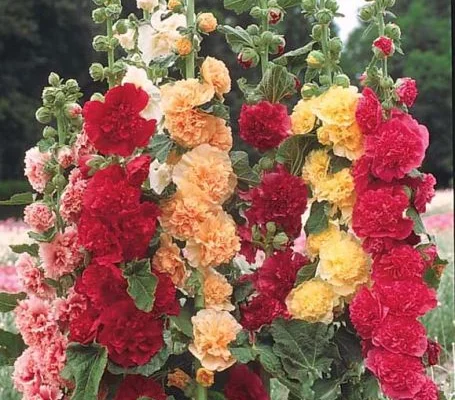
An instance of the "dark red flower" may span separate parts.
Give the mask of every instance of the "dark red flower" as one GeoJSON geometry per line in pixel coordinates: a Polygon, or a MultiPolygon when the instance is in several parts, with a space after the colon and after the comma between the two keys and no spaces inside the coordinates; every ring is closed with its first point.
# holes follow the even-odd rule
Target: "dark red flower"
{"type": "Polygon", "coordinates": [[[288,318],[289,316],[286,305],[282,301],[269,297],[265,294],[260,294],[252,299],[247,305],[241,305],[241,315],[242,313],[241,323],[244,328],[251,331],[259,330],[264,325],[268,325],[272,323],[274,319],[281,317],[288,318]]]}
{"type": "Polygon", "coordinates": [[[140,155],[129,162],[126,166],[126,174],[128,182],[133,186],[137,186],[140,187],[145,180],[149,174],[149,169],[151,161],[151,157],[147,155],[140,155]]]}
{"type": "Polygon", "coordinates": [[[418,95],[418,91],[415,79],[407,78],[402,78],[398,80],[398,86],[396,89],[396,93],[399,97],[399,101],[404,104],[408,107],[412,107],[413,106],[418,95]]]}
{"type": "Polygon", "coordinates": [[[240,137],[246,142],[262,152],[275,148],[284,140],[289,136],[291,128],[291,123],[286,106],[278,103],[271,103],[267,101],[262,101],[254,105],[250,105],[244,104],[242,107],[239,120],[240,137]]]}
{"type": "Polygon", "coordinates": [[[232,367],[229,371],[229,377],[224,389],[224,393],[227,399],[228,400],[271,400],[265,389],[259,376],[248,368],[246,365],[239,364],[232,367]]]}
{"type": "Polygon", "coordinates": [[[382,36],[373,41],[373,46],[376,48],[386,57],[390,56],[394,51],[394,45],[393,40],[387,37],[383,36],[382,36]]]}
{"type": "Polygon", "coordinates": [[[424,314],[437,306],[436,292],[425,284],[420,282],[395,281],[395,282],[375,284],[373,288],[377,293],[381,303],[384,308],[388,309],[388,313],[396,316],[409,317],[416,317],[424,315],[424,314]]]}
{"type": "Polygon", "coordinates": [[[156,127],[156,120],[145,120],[139,113],[148,105],[149,97],[147,93],[133,84],[128,83],[123,85],[112,88],[106,94],[104,102],[98,101],[89,101],[85,103],[83,111],[85,122],[84,126],[87,136],[101,154],[108,155],[117,155],[125,157],[131,155],[136,148],[146,146],[156,127]]]}
{"type": "Polygon", "coordinates": [[[403,240],[398,240],[386,237],[368,237],[363,241],[362,246],[366,252],[370,254],[374,257],[381,254],[390,252],[393,248],[403,244],[407,244],[413,246],[420,243],[420,237],[411,232],[409,236],[403,240]]]}
{"type": "Polygon", "coordinates": [[[409,206],[409,199],[402,186],[396,185],[383,185],[366,191],[358,196],[353,212],[353,229],[359,237],[377,237],[375,238],[388,237],[394,239],[404,239],[411,234],[413,227],[413,220],[403,216],[405,211],[409,206]]]}
{"type": "Polygon", "coordinates": [[[155,293],[155,300],[153,309],[152,314],[158,317],[164,314],[169,315],[178,315],[180,310],[180,306],[177,298],[176,297],[176,289],[170,277],[166,274],[160,273],[156,271],[152,271],[158,279],[158,282],[155,293]]]}
{"type": "Polygon", "coordinates": [[[69,340],[73,342],[77,342],[83,344],[87,344],[93,342],[97,334],[99,327],[99,312],[93,307],[89,301],[87,301],[85,306],[85,310],[80,313],[77,313],[77,315],[70,315],[69,332],[69,340]]]}
{"type": "Polygon", "coordinates": [[[435,195],[435,189],[436,181],[435,177],[431,174],[423,174],[423,177],[413,178],[406,178],[402,181],[414,190],[413,202],[414,206],[419,213],[425,213],[427,204],[429,204],[435,195]]]}
{"type": "Polygon", "coordinates": [[[388,315],[375,330],[373,336],[372,341],[375,346],[383,347],[385,349],[393,353],[404,354],[417,357],[422,357],[427,348],[427,340],[425,327],[418,321],[414,318],[406,317],[397,317],[388,315]]]}
{"type": "Polygon", "coordinates": [[[437,400],[441,398],[439,395],[439,391],[437,386],[431,379],[427,378],[421,389],[413,398],[413,400],[437,400]]]}
{"type": "Polygon", "coordinates": [[[414,399],[414,397],[423,387],[426,381],[423,364],[419,358],[406,355],[392,353],[384,349],[377,349],[369,350],[368,355],[365,363],[367,368],[377,377],[379,381],[384,394],[394,399],[414,399]]]}
{"type": "Polygon", "coordinates": [[[153,313],[147,313],[137,309],[133,303],[128,301],[118,303],[113,307],[106,309],[100,316],[101,327],[98,336],[99,343],[107,347],[110,359],[116,363],[124,367],[128,367],[145,364],[164,346],[163,335],[163,320],[154,318],[153,313]]]}
{"type": "Polygon", "coordinates": [[[428,362],[428,365],[432,366],[438,364],[441,351],[441,347],[439,343],[435,341],[428,339],[428,345],[426,350],[426,354],[428,362]]]}
{"type": "Polygon", "coordinates": [[[370,185],[374,180],[374,178],[371,174],[371,169],[372,159],[366,156],[362,156],[361,158],[354,162],[352,170],[352,175],[353,175],[356,194],[358,195],[362,193],[368,189],[370,185]]]}
{"type": "Polygon", "coordinates": [[[394,247],[387,253],[375,257],[372,267],[372,277],[376,282],[380,282],[396,280],[416,280],[421,281],[426,265],[419,251],[408,245],[399,245],[394,247]]]}
{"type": "Polygon", "coordinates": [[[282,227],[288,236],[297,237],[301,231],[301,215],[305,212],[307,205],[307,190],[306,186],[301,178],[290,174],[283,165],[278,165],[275,170],[264,174],[260,185],[252,189],[244,195],[244,198],[251,201],[251,207],[245,213],[249,226],[266,224],[268,222],[274,222],[282,227]]]}
{"type": "Polygon", "coordinates": [[[379,300],[375,293],[364,286],[356,295],[352,301],[349,308],[350,318],[357,332],[362,339],[370,339],[373,334],[373,330],[380,325],[384,317],[384,313],[379,300]]]}
{"type": "Polygon", "coordinates": [[[356,111],[356,120],[363,134],[367,135],[374,133],[382,121],[382,107],[380,102],[375,92],[371,88],[367,87],[363,89],[361,98],[359,99],[356,111]]]}
{"type": "Polygon", "coordinates": [[[150,378],[147,378],[141,375],[127,375],[119,387],[117,391],[116,396],[114,400],[136,400],[140,398],[149,398],[155,400],[166,400],[167,397],[161,385],[157,382],[150,378]]]}
{"type": "Polygon", "coordinates": [[[255,246],[253,245],[252,241],[252,237],[251,228],[247,225],[241,225],[237,227],[237,232],[241,240],[241,245],[240,254],[245,256],[247,263],[254,263],[256,255],[257,250],[255,246]]]}
{"type": "Polygon", "coordinates": [[[374,176],[386,182],[390,182],[394,179],[400,179],[410,172],[414,169],[420,167],[424,158],[426,149],[429,143],[429,134],[426,127],[417,123],[410,115],[394,109],[389,120],[381,124],[376,133],[367,137],[365,148],[366,155],[372,158],[371,170],[374,176]]]}

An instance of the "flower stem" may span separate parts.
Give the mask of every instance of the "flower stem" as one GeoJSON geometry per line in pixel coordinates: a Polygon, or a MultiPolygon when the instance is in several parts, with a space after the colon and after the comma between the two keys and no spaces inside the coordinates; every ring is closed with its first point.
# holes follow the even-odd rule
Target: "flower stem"
{"type": "MultiPolygon", "coordinates": [[[[194,78],[195,74],[195,63],[194,40],[194,36],[192,36],[191,40],[193,48],[190,54],[186,56],[185,63],[185,75],[186,79],[194,78]]],[[[195,21],[195,0],[187,0],[186,14],[187,24],[188,27],[194,27],[195,21]]]]}
{"type": "MultiPolygon", "coordinates": [[[[269,60],[269,50],[268,45],[266,45],[260,55],[261,63],[262,77],[265,74],[269,60]]],[[[268,17],[268,13],[263,12],[265,13],[264,14],[261,19],[261,33],[268,31],[269,27],[268,17]]],[[[260,6],[263,11],[267,10],[268,6],[268,1],[266,0],[260,0],[260,6]]]]}
{"type": "MultiPolygon", "coordinates": [[[[378,30],[379,36],[384,36],[385,32],[385,26],[384,15],[385,9],[380,9],[378,15],[378,30]]],[[[388,58],[384,57],[382,64],[383,72],[383,76],[386,77],[388,76],[388,58]]]]}
{"type": "Polygon", "coordinates": [[[107,29],[107,35],[109,42],[109,48],[107,52],[108,58],[108,70],[109,68],[108,81],[109,89],[113,87],[114,85],[114,81],[112,73],[113,69],[114,61],[114,49],[110,44],[112,40],[113,36],[113,23],[112,18],[108,17],[106,21],[107,29]]]}
{"type": "MultiPolygon", "coordinates": [[[[331,85],[332,81],[332,74],[330,57],[329,44],[329,24],[324,24],[322,25],[321,26],[322,30],[321,35],[321,45],[325,60],[325,64],[324,69],[327,76],[331,85]]],[[[321,5],[320,3],[321,8],[325,8],[325,0],[321,0],[321,5]]]]}

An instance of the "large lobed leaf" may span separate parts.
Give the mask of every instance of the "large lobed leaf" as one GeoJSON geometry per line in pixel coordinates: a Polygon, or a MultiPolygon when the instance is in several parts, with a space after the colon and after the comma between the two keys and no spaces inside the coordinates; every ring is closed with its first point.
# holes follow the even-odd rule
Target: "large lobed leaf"
{"type": "Polygon", "coordinates": [[[124,276],[127,280],[128,284],[128,288],[127,290],[129,294],[133,299],[137,308],[148,313],[152,310],[154,304],[156,287],[158,283],[158,279],[151,271],[150,260],[142,260],[131,263],[123,273],[124,276]]]}

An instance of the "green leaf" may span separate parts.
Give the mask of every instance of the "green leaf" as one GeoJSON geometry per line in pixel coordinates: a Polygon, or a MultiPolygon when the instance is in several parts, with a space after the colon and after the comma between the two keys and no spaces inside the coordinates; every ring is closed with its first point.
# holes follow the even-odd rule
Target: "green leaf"
{"type": "Polygon", "coordinates": [[[283,9],[301,5],[302,1],[303,0],[278,0],[278,5],[283,8],[283,9]]]}
{"type": "Polygon", "coordinates": [[[46,139],[42,139],[37,143],[39,148],[39,151],[43,153],[47,152],[55,143],[55,141],[53,138],[50,138],[46,139]]]}
{"type": "Polygon", "coordinates": [[[295,89],[295,82],[294,78],[287,70],[284,66],[273,64],[271,65],[264,74],[262,79],[258,87],[258,92],[266,99],[272,103],[277,103],[287,95],[294,93],[295,89]]]}
{"type": "Polygon", "coordinates": [[[27,253],[33,257],[37,257],[38,255],[39,249],[39,245],[36,243],[30,244],[32,245],[27,244],[15,245],[11,245],[9,246],[14,253],[18,254],[27,253]]]}
{"type": "Polygon", "coordinates": [[[33,203],[35,198],[34,194],[30,192],[26,192],[24,193],[15,194],[8,200],[6,200],[0,201],[0,205],[10,206],[23,205],[27,205],[33,203]]]}
{"type": "Polygon", "coordinates": [[[289,71],[293,72],[297,76],[305,66],[305,63],[307,55],[313,48],[316,42],[312,41],[302,47],[285,53],[279,57],[274,59],[273,62],[280,65],[287,66],[289,71]]]}
{"type": "Polygon", "coordinates": [[[298,272],[296,278],[295,286],[297,286],[304,282],[309,280],[315,277],[316,272],[318,264],[318,260],[316,260],[316,261],[310,264],[303,266],[298,272]]]}
{"type": "MultiPolygon", "coordinates": [[[[234,52],[239,53],[245,46],[249,47],[254,48],[254,44],[252,39],[250,35],[243,27],[237,26],[235,28],[228,25],[218,26],[218,31],[226,36],[226,39],[229,44],[234,52]]],[[[235,1],[243,4],[248,3],[248,1],[242,0],[237,0],[235,1]]]]}
{"type": "Polygon", "coordinates": [[[422,234],[427,234],[426,229],[420,215],[414,207],[411,207],[407,210],[406,215],[412,219],[414,223],[414,231],[417,235],[422,234]]]}
{"type": "Polygon", "coordinates": [[[334,174],[346,168],[350,168],[352,164],[352,163],[349,159],[331,154],[330,159],[330,172],[334,174]]]}
{"type": "Polygon", "coordinates": [[[222,393],[211,390],[209,391],[208,392],[208,400],[226,400],[225,396],[222,393]]]}
{"type": "Polygon", "coordinates": [[[362,389],[363,395],[363,399],[368,400],[375,400],[379,398],[379,394],[380,392],[378,382],[376,378],[372,375],[369,373],[362,375],[362,378],[361,383],[363,390],[362,389]]]}
{"type": "Polygon", "coordinates": [[[347,365],[350,366],[357,363],[361,363],[363,359],[361,346],[359,338],[354,334],[350,332],[343,326],[341,326],[334,335],[335,343],[342,358],[347,365]]]}
{"type": "Polygon", "coordinates": [[[322,232],[327,229],[329,225],[328,214],[328,208],[331,205],[326,201],[318,202],[314,201],[312,205],[310,210],[310,214],[304,229],[307,236],[311,234],[317,234],[322,232]]]}
{"type": "Polygon", "coordinates": [[[323,373],[329,373],[333,360],[333,356],[328,356],[333,352],[331,351],[333,332],[333,327],[322,323],[309,323],[302,321],[294,320],[286,321],[282,319],[278,319],[273,322],[270,330],[275,343],[273,347],[275,353],[280,359],[288,379],[302,383],[310,383],[321,377],[323,373]]]}
{"type": "Polygon", "coordinates": [[[77,343],[70,343],[66,351],[67,359],[67,363],[62,375],[65,379],[74,379],[75,383],[75,388],[71,400],[97,400],[98,397],[99,385],[107,363],[107,352],[106,348],[95,344],[88,346],[84,346],[77,343]]]}
{"type": "Polygon", "coordinates": [[[424,274],[423,278],[426,284],[432,288],[437,290],[439,288],[440,282],[440,278],[434,269],[430,268],[427,268],[424,274]]]}
{"type": "Polygon", "coordinates": [[[314,392],[315,399],[322,400],[339,400],[341,396],[340,380],[331,378],[333,379],[318,379],[314,384],[312,388],[314,392]]]}
{"type": "Polygon", "coordinates": [[[9,293],[0,293],[0,312],[9,312],[15,309],[17,305],[18,301],[22,300],[26,298],[26,294],[24,293],[13,294],[9,293]]]}
{"type": "Polygon", "coordinates": [[[248,154],[243,151],[233,151],[229,153],[232,165],[234,172],[237,176],[238,181],[248,186],[257,186],[260,182],[260,178],[258,174],[250,167],[248,154]]]}
{"type": "Polygon", "coordinates": [[[130,368],[125,368],[118,365],[110,361],[107,366],[108,371],[112,374],[116,375],[131,374],[135,375],[139,374],[148,377],[152,375],[161,369],[169,358],[170,354],[169,348],[166,346],[161,349],[149,362],[141,366],[134,367],[130,368]]]}
{"type": "Polygon", "coordinates": [[[248,281],[242,281],[244,282],[239,282],[235,285],[234,290],[234,298],[236,303],[239,303],[243,302],[254,292],[254,288],[252,282],[248,281]]]}
{"type": "Polygon", "coordinates": [[[246,364],[252,361],[256,358],[256,356],[252,348],[250,347],[231,347],[230,350],[233,356],[239,363],[246,364]]]}
{"type": "Polygon", "coordinates": [[[248,84],[246,79],[245,78],[241,78],[237,80],[237,84],[239,88],[245,97],[246,103],[251,104],[256,103],[262,100],[263,100],[263,98],[258,89],[258,85],[254,84],[248,84]]]}
{"type": "Polygon", "coordinates": [[[25,349],[25,345],[20,334],[16,334],[0,329],[0,366],[13,365],[15,361],[25,349]]]}
{"type": "Polygon", "coordinates": [[[123,271],[123,275],[127,279],[128,285],[128,292],[135,302],[137,308],[148,313],[152,310],[155,298],[155,293],[158,282],[158,278],[153,274],[151,272],[150,259],[130,263],[127,268],[123,271]]]}
{"type": "Polygon", "coordinates": [[[30,238],[39,242],[51,242],[57,234],[57,230],[55,226],[47,231],[42,233],[33,232],[33,231],[28,232],[28,235],[30,238]]]}
{"type": "Polygon", "coordinates": [[[283,369],[279,357],[275,354],[272,346],[263,344],[261,343],[257,343],[255,349],[255,350],[259,357],[259,360],[264,369],[270,374],[274,376],[282,375],[284,374],[283,369]]]}
{"type": "Polygon", "coordinates": [[[161,163],[165,162],[174,144],[168,135],[162,134],[155,134],[152,139],[150,152],[152,156],[156,159],[161,163]]]}
{"type": "Polygon", "coordinates": [[[178,330],[186,335],[187,337],[192,338],[193,336],[193,326],[191,320],[192,315],[191,311],[187,308],[186,307],[182,307],[178,316],[171,316],[170,318],[171,324],[174,324],[178,330]]]}
{"type": "Polygon", "coordinates": [[[303,165],[308,154],[313,150],[322,146],[319,143],[315,134],[306,134],[304,135],[294,135],[284,141],[280,146],[276,154],[276,161],[279,163],[284,164],[292,175],[301,176],[303,165]]]}
{"type": "Polygon", "coordinates": [[[255,0],[224,0],[224,8],[231,10],[239,14],[250,10],[253,6],[257,5],[257,1],[255,0]]]}

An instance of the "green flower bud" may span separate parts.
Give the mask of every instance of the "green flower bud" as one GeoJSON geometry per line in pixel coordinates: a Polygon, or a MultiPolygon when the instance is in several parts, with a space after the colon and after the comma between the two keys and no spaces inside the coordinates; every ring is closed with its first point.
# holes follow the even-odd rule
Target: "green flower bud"
{"type": "Polygon", "coordinates": [[[61,190],[64,189],[67,184],[67,182],[64,176],[60,174],[58,174],[54,176],[52,180],[52,183],[57,190],[61,190]]]}
{"type": "Polygon", "coordinates": [[[105,22],[107,18],[106,9],[105,7],[101,7],[101,8],[94,9],[92,12],[92,19],[95,23],[100,24],[105,22]]]}
{"type": "Polygon", "coordinates": [[[56,107],[61,107],[65,104],[66,100],[66,96],[65,95],[62,91],[58,91],[56,94],[54,103],[56,107]]]}
{"type": "Polygon", "coordinates": [[[43,103],[46,107],[47,106],[53,105],[55,101],[55,97],[57,92],[57,89],[53,87],[46,87],[43,89],[42,96],[43,103]]]}
{"type": "Polygon", "coordinates": [[[273,160],[267,157],[264,157],[259,160],[259,167],[263,170],[269,170],[273,168],[274,164],[273,160]]]}
{"type": "Polygon", "coordinates": [[[252,230],[252,239],[255,241],[261,241],[262,237],[262,236],[259,229],[257,225],[253,225],[252,230]]]}
{"type": "Polygon", "coordinates": [[[123,34],[127,33],[128,29],[128,24],[127,20],[123,19],[122,20],[118,20],[115,24],[114,23],[113,30],[119,34],[123,34]]]}
{"type": "Polygon", "coordinates": [[[348,88],[350,85],[350,80],[348,76],[344,74],[338,74],[334,79],[334,83],[339,86],[346,88],[348,88]]]}
{"type": "Polygon", "coordinates": [[[65,84],[65,87],[68,92],[68,93],[73,94],[77,93],[81,90],[80,89],[78,82],[74,79],[68,79],[65,84]]]}
{"type": "Polygon", "coordinates": [[[58,133],[57,132],[54,128],[50,126],[46,126],[43,130],[43,137],[46,139],[48,139],[56,137],[58,133]]]}
{"type": "Polygon", "coordinates": [[[48,78],[48,81],[50,85],[56,87],[60,85],[61,81],[59,75],[54,72],[51,72],[48,78]]]}
{"type": "Polygon", "coordinates": [[[259,27],[257,25],[253,24],[251,25],[250,25],[246,28],[247,32],[251,35],[259,35],[260,31],[259,27]]]}
{"type": "Polygon", "coordinates": [[[359,15],[360,20],[364,22],[368,22],[371,21],[375,14],[375,8],[373,4],[369,4],[364,6],[360,9],[358,16],[359,15]]]}
{"type": "Polygon", "coordinates": [[[322,26],[317,24],[313,26],[312,31],[312,38],[316,41],[320,41],[322,38],[322,26]]]}
{"type": "Polygon", "coordinates": [[[401,36],[401,30],[399,26],[393,23],[388,23],[385,28],[385,36],[386,36],[394,40],[395,41],[400,40],[401,36]]]}
{"type": "Polygon", "coordinates": [[[268,45],[271,44],[274,37],[274,35],[273,33],[269,31],[266,31],[262,33],[261,38],[263,43],[268,45]]]}
{"type": "Polygon", "coordinates": [[[264,13],[264,12],[260,7],[256,6],[251,9],[250,14],[254,19],[261,19],[263,17],[264,13]]]}
{"type": "Polygon", "coordinates": [[[255,66],[260,62],[260,58],[259,54],[253,49],[248,47],[243,49],[241,53],[239,54],[239,58],[241,58],[241,62],[249,64],[249,66],[255,66]]]}
{"type": "Polygon", "coordinates": [[[100,6],[104,5],[105,0],[92,0],[95,5],[100,6]]]}
{"type": "Polygon", "coordinates": [[[270,43],[273,46],[279,46],[283,44],[284,43],[284,39],[283,36],[274,34],[270,43]]]}
{"type": "Polygon", "coordinates": [[[276,233],[276,224],[273,222],[267,222],[266,225],[267,232],[273,235],[274,234],[276,233]]]}
{"type": "Polygon", "coordinates": [[[311,12],[315,11],[317,2],[317,0],[303,0],[302,5],[303,8],[305,12],[311,13],[311,12]]]}
{"type": "Polygon", "coordinates": [[[394,82],[392,78],[390,77],[386,77],[382,79],[381,79],[380,83],[381,87],[385,88],[386,89],[392,88],[394,86],[394,82]]]}
{"type": "Polygon", "coordinates": [[[318,69],[322,68],[325,62],[325,57],[323,53],[321,51],[317,50],[313,50],[308,55],[306,60],[310,68],[318,69]]]}
{"type": "Polygon", "coordinates": [[[65,108],[65,115],[70,119],[74,119],[78,117],[82,113],[82,109],[80,105],[76,103],[69,103],[71,104],[67,104],[65,108]]]}
{"type": "Polygon", "coordinates": [[[336,53],[340,53],[343,47],[343,45],[341,40],[339,37],[335,37],[331,39],[330,40],[328,46],[330,51],[336,53]]]}
{"type": "Polygon", "coordinates": [[[331,12],[335,14],[338,11],[339,7],[339,6],[336,0],[326,0],[325,7],[331,11],[331,12]]]}
{"type": "Polygon", "coordinates": [[[319,91],[319,86],[313,83],[308,83],[304,85],[301,90],[301,94],[304,99],[307,99],[312,97],[318,95],[319,91]]]}
{"type": "Polygon", "coordinates": [[[36,120],[41,123],[43,124],[47,124],[51,122],[53,115],[50,109],[46,107],[41,107],[36,111],[35,116],[36,120]]]}
{"type": "Polygon", "coordinates": [[[117,4],[110,4],[110,5],[106,7],[106,14],[107,16],[112,18],[113,19],[118,19],[122,11],[122,9],[121,5],[117,4]]]}
{"type": "Polygon", "coordinates": [[[287,244],[289,240],[287,236],[284,232],[280,232],[273,238],[273,242],[272,243],[274,248],[278,250],[279,249],[287,244]]]}
{"type": "Polygon", "coordinates": [[[278,7],[280,6],[278,1],[276,0],[269,0],[268,2],[268,6],[271,7],[278,7]]]}
{"type": "Polygon", "coordinates": [[[97,101],[104,102],[104,96],[100,93],[97,92],[93,94],[90,99],[92,101],[97,101]]]}
{"type": "Polygon", "coordinates": [[[319,81],[321,85],[326,86],[330,86],[331,84],[331,80],[329,76],[325,75],[320,75],[319,77],[319,81]]]}
{"type": "Polygon", "coordinates": [[[104,68],[102,64],[98,63],[94,63],[90,66],[89,70],[89,73],[93,80],[96,81],[102,81],[104,78],[104,68]]]}
{"type": "Polygon", "coordinates": [[[96,35],[93,40],[92,45],[95,51],[101,52],[102,51],[106,52],[110,49],[109,40],[110,39],[106,36],[100,35],[96,35]]]}
{"type": "Polygon", "coordinates": [[[329,24],[332,20],[334,16],[334,14],[328,9],[321,9],[323,10],[319,10],[316,14],[316,18],[319,23],[324,25],[329,24]]]}

